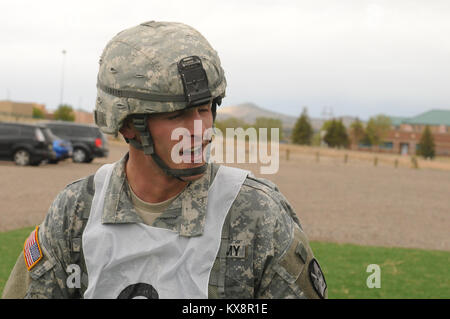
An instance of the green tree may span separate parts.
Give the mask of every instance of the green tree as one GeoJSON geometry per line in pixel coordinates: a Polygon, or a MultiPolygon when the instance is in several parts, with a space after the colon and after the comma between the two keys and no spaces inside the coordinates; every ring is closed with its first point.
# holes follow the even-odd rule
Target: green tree
{"type": "Polygon", "coordinates": [[[283,131],[282,122],[280,119],[276,119],[264,117],[257,117],[253,126],[256,130],[259,135],[259,129],[262,128],[267,128],[267,138],[269,142],[271,139],[271,129],[274,128],[278,128],[279,130],[279,139],[280,141],[283,137],[283,131]]]}
{"type": "Polygon", "coordinates": [[[425,158],[428,158],[433,159],[435,156],[435,146],[434,139],[431,133],[429,126],[426,126],[421,136],[420,141],[420,146],[418,150],[417,151],[417,155],[419,155],[425,158]]]}
{"type": "Polygon", "coordinates": [[[45,118],[45,114],[44,113],[40,108],[34,107],[33,106],[32,113],[32,117],[36,119],[41,119],[45,118]]]}
{"type": "Polygon", "coordinates": [[[346,128],[341,119],[340,120],[332,119],[333,120],[326,121],[323,125],[323,129],[327,131],[324,137],[324,141],[326,142],[329,147],[349,147],[349,139],[346,128]]]}
{"type": "Polygon", "coordinates": [[[373,146],[379,146],[383,142],[391,128],[391,122],[390,118],[384,115],[378,115],[375,117],[370,118],[367,124],[366,129],[366,137],[363,139],[373,146]]]}
{"type": "Polygon", "coordinates": [[[364,139],[366,133],[362,122],[361,122],[357,117],[355,121],[351,123],[350,128],[350,137],[353,143],[358,144],[364,139]]]}
{"type": "Polygon", "coordinates": [[[75,115],[73,109],[70,105],[65,104],[61,104],[54,113],[54,119],[57,120],[68,121],[73,122],[75,119],[75,115]]]}
{"type": "Polygon", "coordinates": [[[301,115],[296,122],[292,132],[292,141],[294,144],[307,145],[311,145],[313,134],[314,132],[307,114],[307,108],[303,108],[301,115]]]}

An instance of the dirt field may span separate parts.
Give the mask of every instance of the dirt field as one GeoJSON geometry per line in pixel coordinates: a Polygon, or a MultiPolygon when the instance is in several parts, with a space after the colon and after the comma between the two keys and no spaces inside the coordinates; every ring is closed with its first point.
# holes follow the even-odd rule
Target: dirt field
{"type": "MultiPolygon", "coordinates": [[[[274,181],[295,209],[306,232],[312,240],[353,243],[367,245],[395,246],[445,250],[450,251],[450,171],[427,168],[411,169],[404,159],[396,169],[393,161],[380,158],[378,165],[374,166],[371,160],[366,160],[350,155],[346,164],[343,160],[342,152],[335,156],[322,154],[317,162],[316,152],[292,148],[289,162],[285,157],[285,148],[280,147],[280,155],[281,159],[279,172],[274,175],[260,175],[257,165],[239,165],[246,169],[250,169],[257,175],[274,181]]],[[[11,162],[0,162],[0,231],[4,231],[39,224],[44,217],[53,199],[64,186],[74,180],[94,173],[102,164],[118,160],[126,151],[126,145],[111,142],[109,159],[96,159],[90,164],[75,164],[67,160],[56,165],[44,164],[37,167],[17,167],[11,162]]]]}

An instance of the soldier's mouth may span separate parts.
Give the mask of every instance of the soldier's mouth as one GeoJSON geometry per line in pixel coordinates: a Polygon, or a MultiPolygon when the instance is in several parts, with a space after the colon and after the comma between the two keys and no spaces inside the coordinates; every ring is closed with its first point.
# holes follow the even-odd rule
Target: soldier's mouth
{"type": "Polygon", "coordinates": [[[181,156],[185,155],[189,156],[190,155],[196,154],[200,152],[200,154],[203,150],[204,145],[198,145],[200,146],[189,148],[191,149],[181,149],[179,153],[181,156]]]}
{"type": "Polygon", "coordinates": [[[182,149],[180,150],[179,155],[181,156],[184,163],[202,163],[203,161],[203,152],[204,148],[210,143],[205,143],[200,145],[194,146],[190,148],[182,149]]]}

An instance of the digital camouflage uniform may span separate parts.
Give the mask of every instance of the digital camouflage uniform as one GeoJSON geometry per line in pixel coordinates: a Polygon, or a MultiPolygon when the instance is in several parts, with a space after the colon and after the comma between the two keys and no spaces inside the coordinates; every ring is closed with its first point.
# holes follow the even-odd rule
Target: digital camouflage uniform
{"type": "MultiPolygon", "coordinates": [[[[308,267],[314,257],[307,239],[291,206],[274,184],[266,180],[248,176],[230,210],[223,228],[221,245],[210,275],[209,286],[209,298],[319,298],[316,288],[308,267]],[[239,247],[245,250],[245,254],[233,255],[233,247],[239,247]]],[[[39,240],[44,256],[29,272],[31,279],[24,273],[9,280],[23,281],[27,286],[26,298],[81,298],[87,287],[88,277],[82,254],[81,237],[83,229],[89,216],[91,200],[93,196],[92,179],[84,178],[69,185],[57,196],[39,230],[39,240]],[[65,271],[70,264],[78,264],[81,269],[81,288],[67,288],[66,282],[70,272],[65,271]]],[[[201,236],[204,223],[208,189],[218,169],[218,165],[210,164],[205,175],[200,179],[189,184],[155,222],[152,226],[175,230],[182,236],[201,236]]],[[[125,175],[124,167],[127,155],[122,160],[116,163],[110,182],[101,223],[143,223],[133,206],[125,175]]],[[[19,263],[24,263],[22,254],[15,268],[25,268],[19,263]]],[[[9,282],[7,286],[17,284],[9,282]]]]}
{"type": "MultiPolygon", "coordinates": [[[[170,169],[155,152],[154,143],[147,125],[150,114],[170,112],[210,104],[214,120],[217,107],[225,95],[226,79],[217,53],[197,30],[180,23],[150,21],[125,30],[117,34],[107,45],[102,54],[97,82],[97,97],[95,109],[95,122],[104,133],[117,135],[125,120],[131,119],[135,130],[139,132],[140,138],[127,140],[133,148],[143,150],[144,155],[150,156],[164,173],[182,180],[182,176],[194,176],[204,172],[203,177],[189,184],[183,191],[154,222],[153,226],[177,231],[181,237],[201,236],[204,228],[208,189],[218,169],[216,164],[208,164],[188,169],[170,169]]],[[[248,176],[245,181],[225,220],[219,252],[213,266],[209,281],[209,298],[309,298],[326,297],[326,284],[319,266],[313,255],[307,239],[293,210],[285,198],[271,182],[248,176]]],[[[87,288],[88,278],[82,250],[82,233],[89,216],[91,203],[94,193],[93,176],[71,183],[57,196],[39,229],[38,236],[44,257],[33,266],[28,275],[21,255],[5,288],[4,296],[21,297],[13,294],[12,290],[23,291],[27,298],[81,298],[87,288]],[[66,281],[68,277],[67,266],[77,263],[81,269],[81,288],[68,288],[66,281]]],[[[133,206],[125,173],[126,155],[121,161],[117,162],[106,195],[102,223],[108,224],[143,223],[133,206]]]]}

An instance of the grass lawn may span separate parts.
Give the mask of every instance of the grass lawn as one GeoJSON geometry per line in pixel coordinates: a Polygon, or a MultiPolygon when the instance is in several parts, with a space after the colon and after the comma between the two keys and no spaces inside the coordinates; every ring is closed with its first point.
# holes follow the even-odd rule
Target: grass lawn
{"type": "MultiPolygon", "coordinates": [[[[450,252],[413,249],[361,246],[349,244],[342,244],[319,242],[312,242],[311,245],[324,273],[329,289],[328,298],[450,298],[450,252]],[[366,272],[367,266],[371,264],[377,264],[380,268],[381,288],[368,288],[366,282],[371,273],[366,272]]],[[[0,296],[6,282],[26,239],[33,228],[27,228],[0,233],[0,296]]]]}
{"type": "Polygon", "coordinates": [[[10,272],[15,264],[18,257],[23,248],[24,242],[31,232],[35,227],[31,227],[27,228],[21,229],[5,232],[1,232],[0,235],[0,297],[4,287],[9,276],[10,272]]]}
{"type": "Polygon", "coordinates": [[[450,252],[442,251],[364,246],[318,242],[312,242],[311,246],[323,270],[329,289],[329,298],[446,298],[450,298],[450,252]],[[373,272],[366,272],[367,266],[371,264],[376,264],[380,266],[381,288],[368,288],[366,283],[367,279],[373,272]]]}

